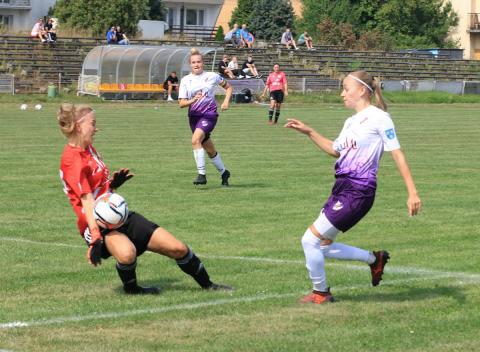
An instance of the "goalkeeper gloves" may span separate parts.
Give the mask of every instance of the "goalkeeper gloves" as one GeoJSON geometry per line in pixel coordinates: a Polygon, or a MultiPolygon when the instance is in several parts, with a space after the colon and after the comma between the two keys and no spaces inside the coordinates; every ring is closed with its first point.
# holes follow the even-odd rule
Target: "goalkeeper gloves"
{"type": "Polygon", "coordinates": [[[90,264],[94,266],[100,265],[101,263],[102,241],[103,240],[99,229],[97,228],[90,231],[91,236],[91,240],[87,251],[87,258],[90,264]]]}
{"type": "Polygon", "coordinates": [[[110,189],[114,190],[118,188],[125,182],[134,176],[135,175],[131,174],[128,168],[123,168],[113,173],[113,175],[110,181],[111,181],[110,185],[110,189]]]}

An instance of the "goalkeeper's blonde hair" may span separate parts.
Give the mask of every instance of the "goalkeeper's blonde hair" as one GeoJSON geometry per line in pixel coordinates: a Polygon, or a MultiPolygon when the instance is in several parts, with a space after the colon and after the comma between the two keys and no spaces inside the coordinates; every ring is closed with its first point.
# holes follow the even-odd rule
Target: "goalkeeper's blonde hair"
{"type": "Polygon", "coordinates": [[[59,126],[61,131],[67,138],[71,136],[75,133],[75,124],[78,122],[89,113],[93,111],[91,107],[87,105],[77,105],[69,103],[62,103],[57,114],[57,118],[59,126]]]}

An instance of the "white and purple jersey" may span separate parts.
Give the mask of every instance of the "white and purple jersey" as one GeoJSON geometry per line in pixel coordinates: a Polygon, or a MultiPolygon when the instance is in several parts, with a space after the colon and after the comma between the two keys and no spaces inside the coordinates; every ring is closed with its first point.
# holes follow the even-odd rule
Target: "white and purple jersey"
{"type": "Polygon", "coordinates": [[[374,106],[369,107],[354,115],[347,119],[341,132],[337,139],[333,142],[333,148],[341,154],[335,165],[335,173],[336,177],[346,177],[358,184],[376,188],[376,178],[380,159],[384,150],[389,151],[395,150],[400,148],[392,119],[388,113],[374,106]]]}
{"type": "Polygon", "coordinates": [[[204,72],[198,75],[190,74],[181,79],[179,91],[179,99],[192,99],[198,92],[202,92],[203,96],[201,99],[189,106],[189,117],[217,117],[217,107],[215,99],[215,92],[216,86],[223,84],[224,80],[219,74],[212,72],[204,72]]]}

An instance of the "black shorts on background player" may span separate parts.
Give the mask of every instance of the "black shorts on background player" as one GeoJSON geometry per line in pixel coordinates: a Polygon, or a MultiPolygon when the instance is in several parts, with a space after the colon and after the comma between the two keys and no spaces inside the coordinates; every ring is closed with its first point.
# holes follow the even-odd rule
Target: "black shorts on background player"
{"type": "Polygon", "coordinates": [[[270,91],[270,100],[273,100],[277,102],[278,103],[283,103],[284,97],[284,92],[281,90],[270,91]]]}

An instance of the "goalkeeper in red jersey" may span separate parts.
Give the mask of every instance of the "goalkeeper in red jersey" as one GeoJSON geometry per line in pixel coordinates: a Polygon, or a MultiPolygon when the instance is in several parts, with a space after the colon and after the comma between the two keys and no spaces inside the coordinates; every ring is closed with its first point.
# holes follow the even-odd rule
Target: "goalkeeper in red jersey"
{"type": "Polygon", "coordinates": [[[124,291],[129,294],[157,294],[161,291],[155,287],[143,287],[138,285],[136,277],[136,270],[137,258],[147,250],[175,259],[181,270],[193,277],[202,288],[213,290],[233,290],[230,287],[213,283],[199,258],[183,243],[166,230],[137,213],[130,211],[124,224],[115,230],[100,229],[93,216],[94,201],[103,194],[114,191],[133,176],[128,169],[122,169],[109,176],[109,170],[93,146],[93,138],[97,131],[95,112],[91,107],[84,105],[62,104],[57,116],[59,125],[68,142],[65,147],[61,158],[60,175],[64,189],[77,217],[77,225],[80,232],[88,246],[87,258],[92,265],[96,266],[101,264],[101,260],[113,256],[117,262],[116,266],[118,274],[123,284],[124,291]]]}

